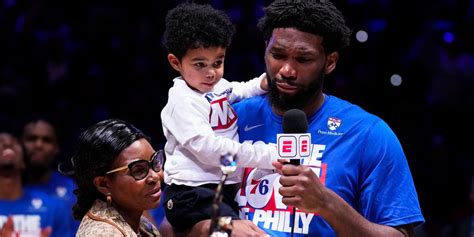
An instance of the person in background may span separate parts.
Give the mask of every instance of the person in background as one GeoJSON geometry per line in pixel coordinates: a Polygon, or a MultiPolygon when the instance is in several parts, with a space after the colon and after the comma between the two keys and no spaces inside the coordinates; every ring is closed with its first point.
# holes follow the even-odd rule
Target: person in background
{"type": "Polygon", "coordinates": [[[0,237],[23,236],[38,236],[45,237],[49,236],[53,237],[70,236],[74,235],[70,228],[70,218],[64,218],[72,213],[65,207],[64,203],[60,201],[55,197],[39,190],[29,190],[23,188],[23,178],[25,170],[25,165],[22,147],[18,140],[12,134],[2,132],[0,135],[0,237]]]}
{"type": "Polygon", "coordinates": [[[160,204],[163,157],[163,150],[155,151],[150,143],[150,139],[138,129],[125,121],[114,119],[109,119],[101,121],[85,130],[79,137],[72,157],[73,175],[77,188],[74,192],[77,197],[77,202],[74,206],[73,211],[74,217],[81,221],[76,237],[103,236],[117,236],[130,237],[161,236],[150,220],[143,216],[144,211],[156,208],[160,204]]]}
{"type": "MultiPolygon", "coordinates": [[[[59,156],[60,149],[57,132],[52,122],[44,118],[40,118],[29,121],[24,125],[21,137],[21,141],[25,150],[26,166],[27,170],[26,175],[26,189],[35,190],[40,190],[55,196],[60,200],[66,203],[67,208],[71,210],[75,202],[75,197],[73,193],[75,186],[71,178],[60,173],[55,165],[59,156]]],[[[71,225],[72,232],[76,232],[79,225],[78,221],[74,220],[72,216],[66,216],[63,218],[71,218],[71,225]]]]}

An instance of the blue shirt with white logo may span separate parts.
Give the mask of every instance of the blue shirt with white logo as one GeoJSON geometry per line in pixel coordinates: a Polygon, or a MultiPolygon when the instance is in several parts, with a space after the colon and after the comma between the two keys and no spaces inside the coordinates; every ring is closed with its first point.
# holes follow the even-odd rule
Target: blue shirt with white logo
{"type": "MultiPolygon", "coordinates": [[[[311,157],[302,160],[302,164],[310,166],[320,179],[321,183],[335,192],[357,211],[371,222],[391,226],[396,226],[412,223],[418,224],[424,222],[411,174],[402,148],[396,136],[386,123],[378,117],[367,112],[357,106],[333,96],[327,95],[321,108],[308,118],[308,133],[311,133],[311,157]]],[[[290,236],[291,228],[296,236],[336,236],[330,225],[316,213],[307,213],[297,210],[295,218],[297,224],[293,226],[293,210],[281,202],[281,196],[278,192],[279,184],[279,175],[271,170],[252,169],[248,168],[243,179],[242,187],[236,198],[241,208],[241,216],[249,219],[272,236],[290,236]]],[[[240,141],[262,141],[266,143],[276,143],[277,133],[282,133],[282,117],[273,113],[267,97],[257,96],[242,101],[233,105],[237,112],[240,141]]]]}
{"type": "Polygon", "coordinates": [[[39,191],[48,193],[48,194],[56,197],[59,201],[64,203],[68,213],[71,213],[68,215],[66,215],[62,218],[69,218],[71,225],[71,232],[75,233],[71,236],[74,236],[79,226],[80,222],[74,219],[72,215],[72,208],[76,201],[76,196],[72,193],[76,187],[75,183],[71,178],[67,177],[56,171],[54,171],[51,176],[48,182],[41,184],[27,184],[24,189],[35,191],[39,191]]]}
{"type": "Polygon", "coordinates": [[[13,217],[14,227],[14,236],[28,237],[33,236],[37,237],[43,228],[50,227],[53,229],[50,237],[74,236],[75,233],[71,231],[70,218],[65,218],[69,213],[63,203],[56,198],[44,192],[25,189],[22,196],[16,200],[0,200],[0,226],[3,226],[7,220],[8,216],[13,217]]]}

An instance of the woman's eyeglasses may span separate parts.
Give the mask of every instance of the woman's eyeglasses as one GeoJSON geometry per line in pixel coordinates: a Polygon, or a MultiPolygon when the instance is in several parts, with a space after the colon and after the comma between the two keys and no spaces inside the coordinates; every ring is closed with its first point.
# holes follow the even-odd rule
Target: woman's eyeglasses
{"type": "Polygon", "coordinates": [[[135,180],[139,180],[143,179],[148,175],[149,171],[150,168],[157,172],[161,171],[163,165],[164,159],[164,154],[163,150],[159,150],[152,154],[150,161],[142,160],[140,160],[134,161],[125,166],[120,167],[106,172],[106,174],[109,174],[117,172],[122,170],[129,169],[129,173],[135,180]]]}

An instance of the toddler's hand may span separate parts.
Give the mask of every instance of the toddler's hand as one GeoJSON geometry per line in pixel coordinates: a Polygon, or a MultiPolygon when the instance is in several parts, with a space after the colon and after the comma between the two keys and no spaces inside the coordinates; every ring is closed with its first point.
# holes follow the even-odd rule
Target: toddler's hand
{"type": "Polygon", "coordinates": [[[262,90],[267,91],[269,90],[268,82],[267,80],[266,73],[262,74],[260,77],[262,78],[263,77],[262,81],[261,79],[261,83],[260,86],[262,90]]]}

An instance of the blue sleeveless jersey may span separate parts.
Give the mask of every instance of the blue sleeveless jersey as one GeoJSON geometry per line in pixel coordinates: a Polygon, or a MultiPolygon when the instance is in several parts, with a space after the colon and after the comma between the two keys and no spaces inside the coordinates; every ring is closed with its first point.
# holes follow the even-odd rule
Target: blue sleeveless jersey
{"type": "MultiPolygon", "coordinates": [[[[312,150],[310,158],[302,160],[302,164],[310,166],[320,179],[322,184],[335,192],[357,211],[371,222],[391,226],[396,226],[411,223],[417,224],[424,222],[417,195],[407,161],[397,137],[384,121],[357,106],[333,96],[327,95],[325,101],[319,110],[308,118],[308,131],[311,135],[312,150]]],[[[295,236],[336,236],[330,225],[316,213],[307,213],[296,210],[295,224],[293,227],[293,210],[281,202],[281,196],[278,192],[279,185],[279,175],[271,170],[265,170],[248,168],[245,172],[241,188],[236,198],[241,208],[241,216],[252,221],[272,236],[289,236],[292,228],[295,236]]],[[[244,100],[233,105],[237,112],[240,141],[276,143],[276,133],[282,133],[282,117],[274,114],[266,97],[260,96],[244,100]]]]}

